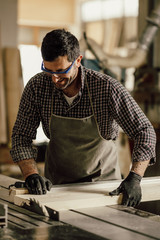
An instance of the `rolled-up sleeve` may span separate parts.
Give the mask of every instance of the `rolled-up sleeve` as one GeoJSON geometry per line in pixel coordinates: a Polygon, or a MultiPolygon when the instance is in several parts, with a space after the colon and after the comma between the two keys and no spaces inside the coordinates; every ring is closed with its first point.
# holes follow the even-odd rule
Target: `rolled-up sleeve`
{"type": "Polygon", "coordinates": [[[112,88],[112,92],[110,100],[110,107],[115,119],[117,122],[128,136],[130,138],[135,141],[134,142],[134,147],[132,157],[132,161],[141,161],[150,160],[150,164],[151,164],[155,163],[156,159],[155,146],[156,148],[156,135],[153,126],[130,94],[123,86],[116,81],[113,80],[111,90],[112,88]]]}

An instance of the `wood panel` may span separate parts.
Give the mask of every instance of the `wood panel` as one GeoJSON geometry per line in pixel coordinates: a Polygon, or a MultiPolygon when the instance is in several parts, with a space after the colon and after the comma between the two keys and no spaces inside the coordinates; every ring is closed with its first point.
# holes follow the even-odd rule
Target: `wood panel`
{"type": "MultiPolygon", "coordinates": [[[[28,205],[29,207],[31,202],[36,204],[42,207],[46,211],[46,207],[52,211],[56,213],[58,211],[62,211],[72,209],[76,209],[96,207],[111,205],[120,204],[122,196],[112,196],[114,197],[109,196],[109,191],[113,190],[118,187],[121,181],[116,180],[114,181],[110,181],[91,183],[83,183],[63,185],[58,185],[53,187],[50,192],[45,195],[37,195],[27,194],[27,189],[17,189],[13,188],[9,196],[11,202],[12,200],[16,205],[21,206],[28,205]]],[[[152,177],[148,178],[143,178],[141,183],[142,191],[142,202],[156,200],[160,200],[160,177],[152,177]]],[[[14,183],[16,179],[10,178],[0,174],[0,185],[3,187],[8,187],[9,185],[14,183]]]]}
{"type": "Polygon", "coordinates": [[[23,89],[22,73],[21,69],[20,56],[19,50],[16,48],[7,48],[5,49],[4,50],[4,57],[5,69],[4,73],[5,75],[6,91],[7,115],[8,135],[8,142],[10,142],[11,138],[12,130],[17,114],[21,96],[23,89]]]}
{"type": "MultiPolygon", "coordinates": [[[[29,194],[13,195],[14,194],[21,193],[26,189],[13,189],[12,194],[8,195],[8,184],[12,184],[18,179],[11,178],[0,174],[0,186],[3,186],[0,190],[0,199],[4,199],[7,201],[11,201],[10,196],[15,197],[11,200],[20,199],[23,207],[28,201],[28,205],[33,200],[44,207],[48,205],[47,210],[48,208],[49,217],[53,218],[56,212],[55,207],[58,202],[61,204],[57,205],[59,209],[57,220],[87,232],[87,233],[91,233],[98,238],[100,237],[104,239],[128,239],[132,240],[139,239],[143,240],[156,239],[160,239],[160,222],[149,218],[150,214],[146,212],[139,213],[142,211],[129,207],[125,207],[121,205],[105,206],[97,207],[96,204],[92,207],[93,202],[96,202],[99,197],[103,200],[103,197],[115,200],[114,197],[108,196],[108,191],[110,191],[117,187],[121,181],[112,181],[92,183],[85,183],[62,185],[58,185],[53,187],[51,192],[49,192],[45,195],[33,195],[29,194]],[[68,209],[69,205],[69,201],[71,205],[71,209],[68,209]],[[49,206],[52,202],[54,206],[49,206]],[[76,209],[72,209],[75,207],[74,204],[76,205],[76,209]]],[[[160,177],[153,177],[151,178],[144,178],[142,181],[142,189],[144,197],[148,200],[151,198],[160,199],[159,186],[160,188],[160,177]]],[[[18,218],[18,224],[20,225],[24,223],[25,228],[30,228],[29,217],[21,215],[18,210],[16,215],[18,218]],[[23,222],[26,218],[27,223],[23,222]]],[[[14,220],[12,212],[8,219],[13,222],[14,220]]],[[[40,224],[37,218],[32,222],[36,225],[40,224]]],[[[30,207],[31,215],[33,215],[33,211],[30,207]]],[[[12,205],[16,211],[17,206],[12,205]]],[[[45,227],[45,222],[41,227],[45,227]]],[[[56,224],[60,222],[55,222],[56,224]]]]}
{"type": "MultiPolygon", "coordinates": [[[[6,110],[5,95],[4,86],[3,69],[2,57],[2,53],[1,40],[0,42],[0,143],[2,144],[6,144],[7,142],[7,135],[6,118],[6,110]]],[[[1,28],[0,29],[0,40],[1,38],[1,28]]],[[[0,26],[1,27],[1,24],[0,26]]]]}

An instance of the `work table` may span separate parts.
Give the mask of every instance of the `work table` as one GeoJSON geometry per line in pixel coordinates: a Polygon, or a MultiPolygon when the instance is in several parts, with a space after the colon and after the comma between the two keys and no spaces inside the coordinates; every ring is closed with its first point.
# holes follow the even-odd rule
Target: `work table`
{"type": "MultiPolygon", "coordinates": [[[[107,239],[139,239],[143,240],[150,239],[160,239],[160,216],[138,209],[130,207],[127,207],[117,204],[120,199],[117,195],[116,198],[108,196],[108,192],[119,185],[119,181],[110,181],[93,183],[70,184],[66,185],[56,186],[52,192],[42,196],[38,195],[21,194],[15,195],[9,191],[8,186],[13,183],[18,179],[11,178],[0,174],[0,206],[7,206],[8,210],[5,217],[7,218],[6,224],[7,225],[0,229],[0,239],[4,240],[12,238],[18,240],[39,239],[37,240],[57,239],[55,240],[64,239],[84,239],[89,240],[94,239],[98,240],[107,239]],[[28,202],[31,198],[34,202],[39,201],[40,205],[46,208],[47,214],[42,214],[30,206],[23,205],[20,204],[24,201],[28,202]],[[14,196],[16,196],[16,200],[20,206],[14,203],[14,196]],[[103,200],[106,198],[110,200],[103,200]]],[[[150,200],[160,200],[160,192],[156,189],[160,188],[160,177],[145,178],[142,183],[143,201],[150,200]],[[145,191],[148,187],[148,193],[145,191]]],[[[0,217],[1,221],[3,221],[1,215],[0,217]]]]}

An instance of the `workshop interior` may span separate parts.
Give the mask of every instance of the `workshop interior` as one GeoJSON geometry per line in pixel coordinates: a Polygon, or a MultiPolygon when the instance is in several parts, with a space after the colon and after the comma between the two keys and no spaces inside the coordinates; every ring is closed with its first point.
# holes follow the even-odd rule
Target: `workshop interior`
{"type": "MultiPolygon", "coordinates": [[[[160,0],[51,0],[0,0],[0,239],[89,239],[160,239],[160,105],[160,0]],[[128,90],[152,124],[156,133],[157,140],[156,147],[156,163],[148,167],[142,181],[144,188],[144,199],[136,208],[119,205],[116,197],[110,197],[106,205],[105,186],[108,186],[108,191],[113,189],[118,184],[118,180],[99,183],[82,183],[57,186],[48,197],[41,200],[39,196],[29,196],[24,187],[23,192],[14,188],[8,188],[17,181],[24,181],[19,167],[13,161],[10,154],[12,130],[15,122],[23,89],[32,76],[41,71],[42,58],[40,49],[42,41],[47,32],[59,28],[64,28],[74,34],[79,40],[83,66],[111,76],[119,81],[128,90]],[[52,201],[55,193],[57,199],[52,201]],[[69,193],[73,193],[73,200],[69,193]]],[[[134,142],[119,128],[119,134],[116,144],[122,180],[128,175],[131,165],[134,142]]],[[[40,174],[44,177],[44,165],[45,153],[49,140],[45,135],[40,124],[37,131],[37,135],[33,143],[38,152],[36,161],[40,174]]]]}

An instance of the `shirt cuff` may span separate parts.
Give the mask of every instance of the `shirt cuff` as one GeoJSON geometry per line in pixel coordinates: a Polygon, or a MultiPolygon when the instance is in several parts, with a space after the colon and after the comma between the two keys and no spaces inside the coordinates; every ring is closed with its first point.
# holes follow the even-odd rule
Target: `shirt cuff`
{"type": "Polygon", "coordinates": [[[11,155],[14,162],[18,162],[22,160],[28,159],[32,159],[36,160],[37,156],[37,149],[33,147],[19,147],[15,149],[11,149],[10,152],[11,155]]]}

